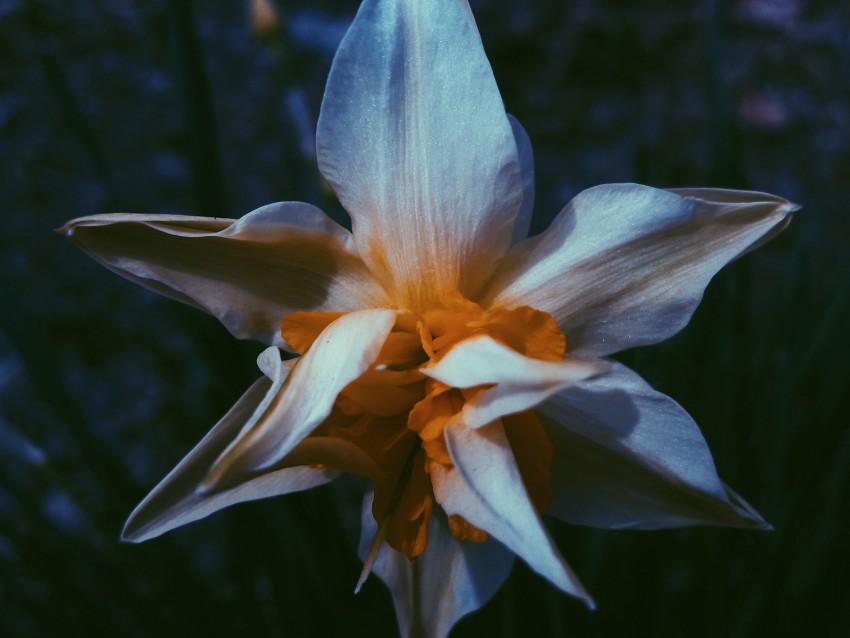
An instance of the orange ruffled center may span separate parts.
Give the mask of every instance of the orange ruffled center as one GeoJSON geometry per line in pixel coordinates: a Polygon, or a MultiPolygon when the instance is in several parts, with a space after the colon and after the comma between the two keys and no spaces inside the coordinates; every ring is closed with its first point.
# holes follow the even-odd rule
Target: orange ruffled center
{"type": "MultiPolygon", "coordinates": [[[[422,375],[420,369],[440,360],[452,347],[473,336],[487,335],[526,356],[549,361],[563,361],[567,341],[550,314],[527,307],[487,310],[457,294],[447,301],[436,302],[418,311],[401,311],[374,364],[338,395],[331,416],[310,435],[341,438],[357,445],[371,457],[380,473],[369,477],[376,484],[372,512],[387,543],[412,559],[424,552],[434,499],[429,470],[434,462],[451,468],[452,464],[443,434],[446,424],[462,410],[465,402],[486,387],[458,389],[422,375]]],[[[501,420],[529,496],[539,513],[545,511],[551,502],[550,471],[553,448],[533,410],[503,417],[501,420]]],[[[304,354],[322,331],[344,313],[320,312],[297,312],[284,318],[281,333],[297,353],[304,354]]],[[[449,516],[449,528],[458,539],[482,542],[488,535],[457,515],[449,516]]]]}

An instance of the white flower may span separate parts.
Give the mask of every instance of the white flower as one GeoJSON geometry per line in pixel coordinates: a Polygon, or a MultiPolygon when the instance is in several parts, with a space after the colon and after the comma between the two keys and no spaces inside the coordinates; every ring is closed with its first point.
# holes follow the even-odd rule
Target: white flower
{"type": "Polygon", "coordinates": [[[722,266],[781,231],[796,206],[764,193],[703,189],[660,190],[632,184],[598,186],[576,196],[543,234],[526,240],[534,188],[529,138],[506,113],[465,0],[365,0],[333,63],[318,124],[317,145],[320,170],[352,217],[353,233],[343,229],[310,204],[291,202],[268,205],[237,220],[161,215],[102,214],[70,221],[63,229],[85,250],[111,269],[143,286],[211,313],[239,338],[255,338],[270,346],[257,360],[264,375],[132,513],[123,538],[140,542],[235,503],[302,490],[330,481],[343,470],[375,481],[363,504],[361,556],[391,589],[403,635],[445,636],[460,616],[483,605],[505,580],[515,554],[561,590],[594,604],[553,543],[539,517],[544,511],[569,522],[611,528],[654,528],[698,524],[768,527],[761,517],[719,479],[704,439],[687,413],[624,366],[604,358],[620,350],[665,340],[686,325],[710,279],[722,266]],[[301,358],[281,362],[278,347],[298,352],[301,358]]]}

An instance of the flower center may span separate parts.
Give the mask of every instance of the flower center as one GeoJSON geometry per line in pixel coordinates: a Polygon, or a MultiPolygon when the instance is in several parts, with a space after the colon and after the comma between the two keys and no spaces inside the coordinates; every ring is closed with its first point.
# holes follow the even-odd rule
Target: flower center
{"type": "MultiPolygon", "coordinates": [[[[552,361],[562,361],[566,350],[566,338],[550,315],[529,307],[487,310],[457,294],[416,311],[401,311],[373,366],[338,395],[332,414],[311,436],[331,436],[353,442],[370,455],[381,474],[369,477],[376,483],[372,511],[386,542],[412,559],[424,552],[434,499],[429,470],[436,463],[448,467],[453,465],[442,434],[445,427],[484,386],[460,390],[425,376],[420,370],[442,359],[453,346],[474,336],[486,335],[529,357],[552,361]]],[[[549,481],[552,447],[533,409],[504,417],[501,420],[529,496],[539,512],[545,511],[551,500],[549,481]]],[[[303,355],[322,331],[344,313],[298,312],[284,317],[281,334],[298,353],[303,355]]],[[[484,541],[488,535],[457,515],[449,516],[450,531],[460,540],[484,541]]]]}

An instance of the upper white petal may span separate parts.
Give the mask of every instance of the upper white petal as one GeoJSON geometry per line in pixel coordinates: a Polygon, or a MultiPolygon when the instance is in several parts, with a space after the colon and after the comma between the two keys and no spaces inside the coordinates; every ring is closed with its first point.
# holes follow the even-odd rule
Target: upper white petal
{"type": "Polygon", "coordinates": [[[633,184],[597,186],[580,193],[558,216],[547,231],[511,248],[483,295],[482,303],[505,306],[528,305],[552,314],[568,338],[571,353],[601,355],[666,339],[684,327],[701,299],[706,284],[722,266],[784,229],[796,206],[780,198],[762,193],[705,189],[670,192],[633,184]]]}
{"type": "Polygon", "coordinates": [[[364,0],[334,59],[322,105],[317,132],[317,150],[320,169],[352,217],[355,241],[364,259],[400,307],[415,307],[456,289],[473,298],[510,244],[513,225],[522,199],[522,183],[515,139],[466,0],[364,0]]]}
{"type": "Polygon", "coordinates": [[[256,339],[270,345],[283,345],[279,332],[283,316],[297,310],[323,310],[346,311],[367,307],[386,307],[389,303],[383,290],[358,256],[349,232],[311,205],[297,202],[283,202],[262,207],[237,220],[168,215],[108,214],[75,219],[60,229],[102,264],[117,273],[156,292],[204,310],[216,317],[237,337],[256,339]]]}

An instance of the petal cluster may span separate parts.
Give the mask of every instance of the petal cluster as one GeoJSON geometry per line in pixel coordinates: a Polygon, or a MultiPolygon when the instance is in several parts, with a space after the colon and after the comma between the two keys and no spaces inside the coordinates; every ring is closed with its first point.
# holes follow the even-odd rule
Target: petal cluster
{"type": "Polygon", "coordinates": [[[720,480],[699,428],[681,407],[622,365],[603,358],[618,351],[667,339],[687,324],[712,276],[725,265],[785,228],[796,206],[765,193],[706,189],[661,190],[634,184],[599,185],[576,196],[540,236],[526,238],[533,199],[533,158],[527,134],[505,111],[466,0],[364,0],[332,66],[318,124],[317,149],[320,170],[352,217],[351,233],[308,204],[290,202],[267,205],[237,220],[161,215],[96,215],[72,220],[61,230],[105,266],[130,280],[214,315],[237,337],[256,339],[269,347],[257,359],[263,376],[132,513],[123,533],[128,541],[146,540],[236,503],[307,489],[349,472],[368,477],[374,487],[363,499],[361,553],[366,565],[391,588],[402,635],[445,636],[459,617],[485,604],[506,577],[515,555],[566,593],[594,603],[549,536],[541,517],[546,512],[566,521],[610,528],[653,528],[697,524],[768,528],[758,513],[720,480]],[[299,356],[282,361],[281,348],[299,356]]]}

